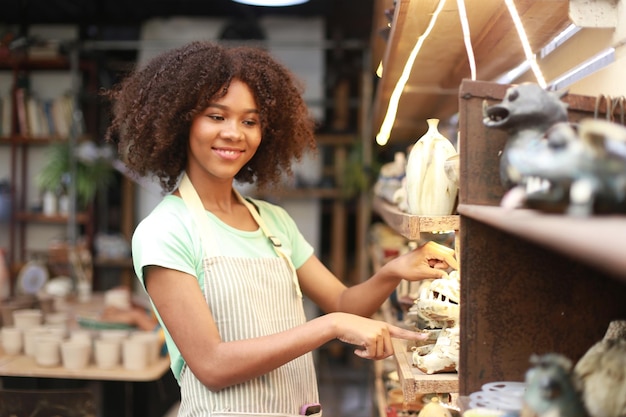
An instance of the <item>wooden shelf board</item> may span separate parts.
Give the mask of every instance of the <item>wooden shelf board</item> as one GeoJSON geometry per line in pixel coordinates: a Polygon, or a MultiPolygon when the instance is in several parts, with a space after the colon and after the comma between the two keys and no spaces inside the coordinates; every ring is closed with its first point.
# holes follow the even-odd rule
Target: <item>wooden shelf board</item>
{"type": "Polygon", "coordinates": [[[254,198],[259,198],[271,200],[296,199],[338,199],[342,198],[341,190],[336,188],[287,188],[260,192],[252,192],[248,194],[254,198]]]}
{"type": "Polygon", "coordinates": [[[412,365],[412,352],[408,350],[408,341],[394,338],[392,340],[398,372],[405,398],[409,402],[416,394],[435,393],[459,393],[458,373],[442,373],[429,375],[422,372],[417,368],[412,365]]]}
{"type": "Polygon", "coordinates": [[[129,258],[119,258],[101,257],[99,256],[94,259],[94,266],[108,268],[132,268],[133,266],[132,258],[128,257],[129,258]]]}
{"type": "Polygon", "coordinates": [[[316,133],[316,142],[318,146],[352,146],[356,144],[358,139],[358,134],[342,133],[316,133]]]}
{"type": "Polygon", "coordinates": [[[544,246],[605,271],[626,281],[626,216],[621,215],[578,217],[554,214],[548,214],[528,209],[521,209],[509,210],[495,206],[489,206],[461,204],[458,208],[459,214],[481,222],[506,232],[544,246]]]}
{"type": "Polygon", "coordinates": [[[383,219],[386,224],[391,227],[400,234],[410,240],[419,240],[421,232],[446,232],[458,230],[460,225],[460,220],[458,215],[441,216],[425,216],[413,215],[403,212],[393,205],[378,197],[373,197],[373,208],[383,219]]]}
{"type": "MultiPolygon", "coordinates": [[[[25,221],[41,223],[60,224],[67,223],[69,219],[67,215],[44,215],[43,213],[27,212],[18,212],[15,216],[18,221],[25,221]]],[[[77,223],[82,224],[86,223],[89,219],[89,215],[86,213],[76,213],[76,219],[77,223]]]]}

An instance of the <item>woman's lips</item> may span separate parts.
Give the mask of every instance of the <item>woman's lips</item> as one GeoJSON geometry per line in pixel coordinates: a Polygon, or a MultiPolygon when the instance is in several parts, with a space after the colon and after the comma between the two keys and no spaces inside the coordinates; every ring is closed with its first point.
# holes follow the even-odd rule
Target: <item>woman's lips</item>
{"type": "Polygon", "coordinates": [[[240,150],[228,149],[214,148],[214,152],[218,154],[221,158],[229,160],[235,160],[239,158],[243,153],[244,152],[240,150]]]}

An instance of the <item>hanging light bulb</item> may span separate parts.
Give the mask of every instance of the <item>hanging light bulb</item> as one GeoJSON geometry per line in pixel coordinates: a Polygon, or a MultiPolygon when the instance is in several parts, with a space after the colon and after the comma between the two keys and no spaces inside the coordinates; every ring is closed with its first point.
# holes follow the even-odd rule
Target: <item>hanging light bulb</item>
{"type": "Polygon", "coordinates": [[[310,0],[232,0],[235,2],[243,4],[257,6],[276,7],[291,6],[295,5],[304,4],[310,0]]]}

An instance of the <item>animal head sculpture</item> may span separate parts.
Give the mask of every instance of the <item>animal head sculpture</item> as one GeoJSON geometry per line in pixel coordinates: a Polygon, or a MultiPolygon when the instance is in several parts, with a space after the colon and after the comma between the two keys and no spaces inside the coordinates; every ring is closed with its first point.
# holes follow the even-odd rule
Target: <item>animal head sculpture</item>
{"type": "Polygon", "coordinates": [[[565,91],[560,93],[547,91],[538,85],[531,83],[524,83],[508,89],[502,102],[488,107],[486,100],[483,104],[483,122],[485,126],[505,130],[511,132],[515,132],[520,130],[533,129],[539,132],[543,132],[555,123],[568,121],[567,104],[560,100],[568,93],[565,91]]]}
{"type": "Polygon", "coordinates": [[[604,120],[584,119],[577,125],[567,122],[567,104],[560,100],[564,94],[546,91],[538,85],[526,83],[508,89],[505,97],[501,103],[483,108],[483,122],[486,127],[504,130],[509,134],[500,158],[500,177],[507,192],[501,203],[505,207],[524,206],[550,212],[565,212],[576,215],[588,215],[594,213],[626,213],[626,127],[604,120]]]}
{"type": "Polygon", "coordinates": [[[424,282],[420,287],[419,295],[414,303],[418,314],[429,323],[431,327],[444,327],[450,323],[456,323],[459,318],[460,309],[459,305],[460,301],[460,279],[458,271],[452,271],[447,278],[442,278],[424,282]]]}
{"type": "Polygon", "coordinates": [[[500,160],[500,176],[503,186],[508,190],[524,182],[524,177],[520,170],[524,163],[517,161],[520,153],[524,157],[532,147],[541,142],[545,131],[555,124],[567,121],[567,104],[561,101],[563,94],[552,93],[545,90],[536,84],[524,83],[508,89],[502,102],[488,107],[486,100],[483,104],[483,124],[489,128],[503,130],[508,133],[508,138],[500,160]]]}
{"type": "Polygon", "coordinates": [[[526,387],[523,400],[522,416],[545,417],[549,416],[562,417],[587,417],[587,413],[576,389],[576,383],[572,374],[572,362],[565,356],[555,353],[550,353],[543,355],[532,355],[531,360],[532,367],[527,372],[525,377],[526,387]]]}

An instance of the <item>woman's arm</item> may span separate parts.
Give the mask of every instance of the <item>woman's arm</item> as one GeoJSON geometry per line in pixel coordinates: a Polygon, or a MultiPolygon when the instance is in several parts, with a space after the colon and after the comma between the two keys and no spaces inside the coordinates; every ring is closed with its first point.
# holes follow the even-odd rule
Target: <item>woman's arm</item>
{"type": "Polygon", "coordinates": [[[422,335],[381,322],[346,313],[336,313],[324,315],[287,331],[262,337],[229,342],[222,341],[216,325],[195,277],[175,270],[152,266],[146,268],[144,274],[147,290],[165,325],[189,367],[199,380],[211,390],[218,390],[262,375],[336,338],[359,347],[355,353],[363,358],[382,359],[393,354],[391,336],[413,340],[422,340],[422,335]]]}
{"type": "Polygon", "coordinates": [[[394,259],[386,264],[369,279],[362,283],[348,288],[331,273],[316,257],[312,256],[298,271],[299,280],[304,293],[326,312],[332,312],[341,311],[368,317],[375,313],[385,300],[393,291],[403,278],[412,281],[437,278],[448,275],[445,270],[449,268],[458,269],[458,263],[454,256],[454,250],[434,242],[429,242],[424,245],[394,259]]]}

